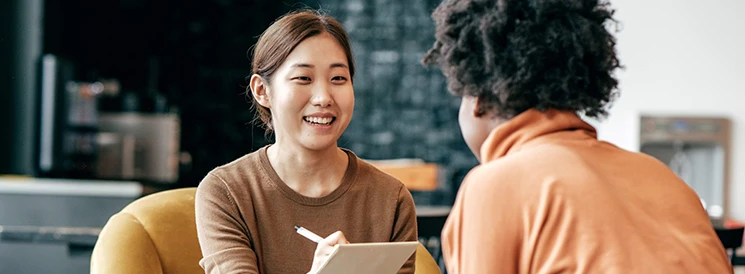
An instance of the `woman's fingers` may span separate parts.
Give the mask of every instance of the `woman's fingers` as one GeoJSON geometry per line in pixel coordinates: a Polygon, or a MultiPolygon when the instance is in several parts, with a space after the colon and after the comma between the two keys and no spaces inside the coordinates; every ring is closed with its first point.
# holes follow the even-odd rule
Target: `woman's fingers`
{"type": "Polygon", "coordinates": [[[349,242],[341,231],[338,231],[333,233],[319,242],[315,251],[314,258],[311,271],[310,273],[315,273],[321,265],[323,265],[328,258],[331,253],[336,245],[341,244],[349,244],[349,242]]]}
{"type": "Polygon", "coordinates": [[[340,231],[336,231],[324,239],[331,246],[333,246],[339,244],[347,244],[349,243],[342,232],[340,231]]]}

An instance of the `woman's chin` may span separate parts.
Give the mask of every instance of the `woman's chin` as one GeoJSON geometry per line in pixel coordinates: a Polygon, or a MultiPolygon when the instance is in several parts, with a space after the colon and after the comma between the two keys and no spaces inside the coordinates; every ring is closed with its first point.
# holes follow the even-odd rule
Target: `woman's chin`
{"type": "Polygon", "coordinates": [[[314,138],[310,138],[306,137],[306,140],[303,140],[300,142],[302,146],[309,150],[320,151],[328,149],[337,148],[337,142],[338,138],[334,138],[331,136],[319,136],[314,138]]]}

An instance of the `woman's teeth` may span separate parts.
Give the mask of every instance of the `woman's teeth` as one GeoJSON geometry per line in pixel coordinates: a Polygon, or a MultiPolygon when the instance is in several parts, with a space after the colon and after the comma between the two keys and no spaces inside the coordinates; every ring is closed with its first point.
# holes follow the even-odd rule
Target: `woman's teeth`
{"type": "Polygon", "coordinates": [[[329,117],[322,117],[324,118],[318,117],[304,117],[304,120],[307,122],[317,124],[322,124],[326,125],[330,124],[333,120],[333,118],[329,117]]]}

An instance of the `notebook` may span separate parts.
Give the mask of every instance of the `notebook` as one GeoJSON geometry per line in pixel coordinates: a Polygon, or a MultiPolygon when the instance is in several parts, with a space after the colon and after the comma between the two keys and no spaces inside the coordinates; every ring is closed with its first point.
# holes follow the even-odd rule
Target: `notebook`
{"type": "Polygon", "coordinates": [[[361,243],[337,245],[330,255],[328,259],[315,274],[340,274],[344,273],[367,274],[395,274],[414,253],[418,245],[418,241],[412,241],[408,242],[361,243]]]}

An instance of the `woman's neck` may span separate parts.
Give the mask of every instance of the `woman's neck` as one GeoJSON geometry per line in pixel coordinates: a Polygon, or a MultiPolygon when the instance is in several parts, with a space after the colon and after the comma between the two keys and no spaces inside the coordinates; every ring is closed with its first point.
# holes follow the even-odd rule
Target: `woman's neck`
{"type": "Polygon", "coordinates": [[[349,158],[347,153],[335,146],[324,150],[316,151],[305,149],[296,149],[285,146],[274,144],[269,147],[267,153],[270,163],[279,177],[285,184],[296,192],[304,196],[311,197],[322,197],[328,195],[341,185],[343,178],[348,166],[349,158]]]}

